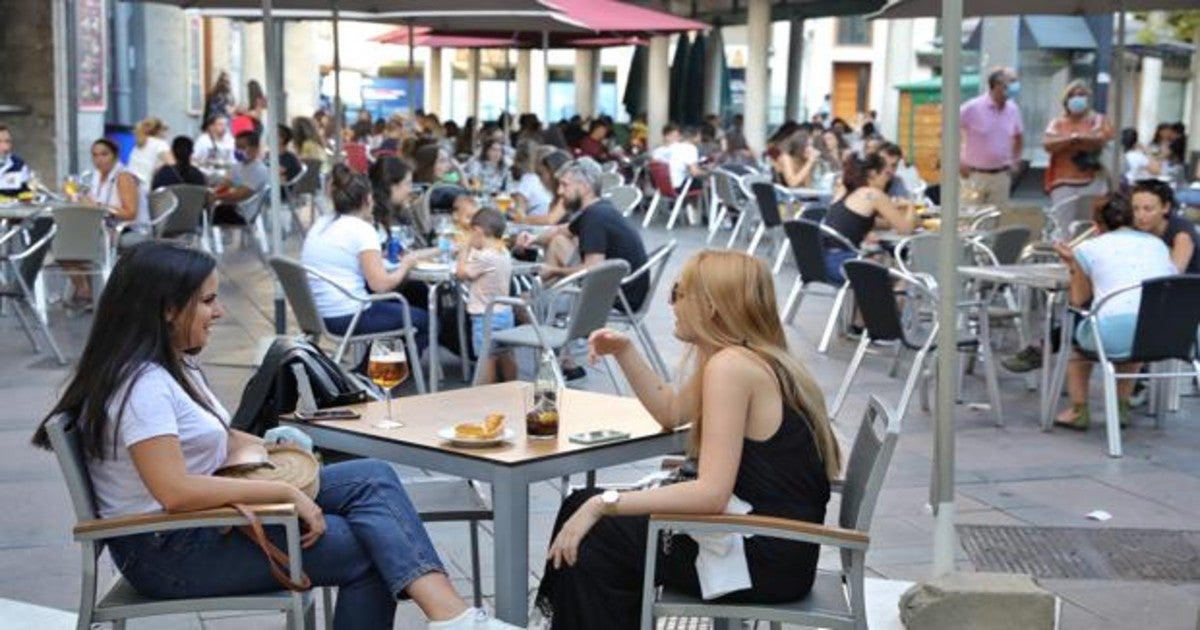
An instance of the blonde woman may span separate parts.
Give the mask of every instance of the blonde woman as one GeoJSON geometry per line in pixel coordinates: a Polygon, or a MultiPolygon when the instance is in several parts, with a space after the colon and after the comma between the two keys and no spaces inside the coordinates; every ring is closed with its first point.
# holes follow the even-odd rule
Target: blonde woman
{"type": "MultiPolygon", "coordinates": [[[[665,429],[692,423],[692,453],[699,461],[697,478],[652,489],[618,493],[585,490],[571,495],[560,509],[537,603],[556,629],[627,628],[638,626],[649,513],[720,514],[741,500],[756,514],[823,523],[832,480],[840,474],[841,458],[818,385],[788,351],[776,304],[771,273],[759,259],[738,252],[705,250],[688,260],[671,292],[676,337],[694,349],[694,372],[678,389],[662,381],[624,335],[605,328],[592,334],[590,356],[613,355],[642,403],[665,429]]],[[[756,536],[743,541],[750,586],[725,595],[728,601],[773,603],[797,600],[807,595],[814,579],[818,546],[756,536]]],[[[658,551],[658,581],[688,592],[701,593],[697,543],[687,535],[675,535],[664,541],[658,551]]]]}
{"type": "Polygon", "coordinates": [[[1074,80],[1067,85],[1061,99],[1064,114],[1051,120],[1045,131],[1043,144],[1050,157],[1050,162],[1045,174],[1044,185],[1053,206],[1077,195],[1102,195],[1108,192],[1108,181],[1101,158],[1102,149],[1116,136],[1113,128],[1104,115],[1094,111],[1091,90],[1083,80],[1074,80]]]}
{"type": "Polygon", "coordinates": [[[162,166],[173,165],[175,161],[169,145],[162,137],[168,127],[159,119],[155,117],[147,117],[138,123],[135,128],[135,146],[128,157],[128,170],[138,178],[140,185],[148,186],[152,180],[154,175],[162,166]]]}

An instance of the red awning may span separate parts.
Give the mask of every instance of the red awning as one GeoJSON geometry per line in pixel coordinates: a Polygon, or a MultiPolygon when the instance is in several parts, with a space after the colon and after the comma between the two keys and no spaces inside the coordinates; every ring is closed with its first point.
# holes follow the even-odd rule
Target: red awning
{"type": "Polygon", "coordinates": [[[672,14],[614,0],[550,0],[562,13],[571,19],[585,25],[598,33],[668,33],[710,29],[709,24],[676,16],[672,14]]]}
{"type": "MultiPolygon", "coordinates": [[[[516,42],[511,38],[437,33],[426,27],[413,28],[414,45],[435,48],[502,48],[514,46],[516,42]]],[[[388,44],[401,45],[408,45],[408,28],[401,27],[372,38],[372,41],[388,44]]]]}

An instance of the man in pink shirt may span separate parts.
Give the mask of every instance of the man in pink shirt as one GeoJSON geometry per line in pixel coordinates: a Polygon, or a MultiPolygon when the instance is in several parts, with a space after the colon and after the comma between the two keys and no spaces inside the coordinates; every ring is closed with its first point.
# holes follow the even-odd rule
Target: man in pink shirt
{"type": "Polygon", "coordinates": [[[960,111],[960,127],[962,135],[960,170],[965,198],[975,202],[1003,206],[1008,203],[1013,171],[1019,166],[1023,145],[1023,128],[1019,109],[1014,100],[1019,90],[1019,82],[1015,71],[1010,68],[998,68],[988,74],[988,91],[962,105],[960,111]]]}

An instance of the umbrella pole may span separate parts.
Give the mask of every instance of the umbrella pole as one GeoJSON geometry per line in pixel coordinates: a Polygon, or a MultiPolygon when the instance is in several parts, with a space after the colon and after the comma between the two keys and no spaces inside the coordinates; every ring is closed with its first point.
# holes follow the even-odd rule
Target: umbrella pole
{"type": "Polygon", "coordinates": [[[415,116],[416,106],[413,86],[415,78],[414,44],[414,32],[413,25],[410,21],[407,25],[408,61],[406,85],[406,94],[408,101],[410,114],[415,116]]]}
{"type": "Polygon", "coordinates": [[[959,110],[961,97],[962,0],[944,0],[942,4],[943,46],[942,96],[941,217],[943,228],[938,245],[938,293],[937,386],[934,454],[935,476],[930,499],[936,516],[934,539],[933,570],[936,577],[954,571],[956,550],[954,487],[954,419],[958,356],[956,342],[958,237],[956,228],[958,220],[960,186],[958,177],[960,154],[959,110]]]}
{"type": "MultiPolygon", "coordinates": [[[[1122,128],[1123,109],[1124,65],[1126,45],[1126,16],[1123,5],[1118,10],[1118,23],[1116,55],[1115,63],[1111,64],[1112,69],[1115,100],[1113,108],[1114,112],[1112,123],[1118,131],[1122,128]]],[[[1114,150],[1112,154],[1112,170],[1109,178],[1115,182],[1120,183],[1122,151],[1114,150]]],[[[1200,105],[1192,104],[1195,108],[1200,105]]]]}
{"type": "Polygon", "coordinates": [[[542,44],[543,60],[545,79],[545,123],[548,125],[551,119],[551,96],[550,91],[551,82],[549,58],[549,38],[547,29],[542,31],[542,44]]]}
{"type": "MultiPolygon", "coordinates": [[[[282,83],[280,75],[282,71],[282,64],[277,54],[276,39],[280,35],[276,32],[272,9],[272,0],[262,0],[263,13],[265,66],[267,72],[268,90],[268,110],[271,114],[272,124],[266,125],[268,149],[273,162],[269,172],[269,197],[271,222],[270,249],[273,256],[282,256],[281,207],[281,178],[278,163],[280,153],[278,127],[278,117],[282,110],[281,95],[282,83]]],[[[274,322],[276,335],[286,334],[286,310],[284,294],[279,279],[274,277],[274,322]]]]}
{"type": "Polygon", "coordinates": [[[504,109],[501,116],[502,116],[504,123],[503,129],[505,137],[505,143],[507,144],[509,140],[511,115],[507,115],[510,108],[510,101],[509,94],[511,69],[510,60],[510,50],[504,47],[504,67],[505,71],[504,88],[504,109]]]}
{"type": "Polygon", "coordinates": [[[334,94],[334,133],[335,161],[340,162],[343,155],[343,136],[342,129],[344,122],[344,114],[342,106],[341,85],[340,40],[339,34],[340,28],[340,18],[338,5],[336,0],[331,0],[333,32],[333,52],[334,94]]]}

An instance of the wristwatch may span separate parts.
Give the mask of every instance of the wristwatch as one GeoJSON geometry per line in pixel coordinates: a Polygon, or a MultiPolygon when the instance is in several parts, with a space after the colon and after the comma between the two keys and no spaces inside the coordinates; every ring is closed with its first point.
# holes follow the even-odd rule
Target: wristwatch
{"type": "Polygon", "coordinates": [[[617,514],[617,506],[621,496],[619,492],[615,490],[607,490],[600,495],[602,506],[602,514],[609,516],[613,516],[617,514]]]}

